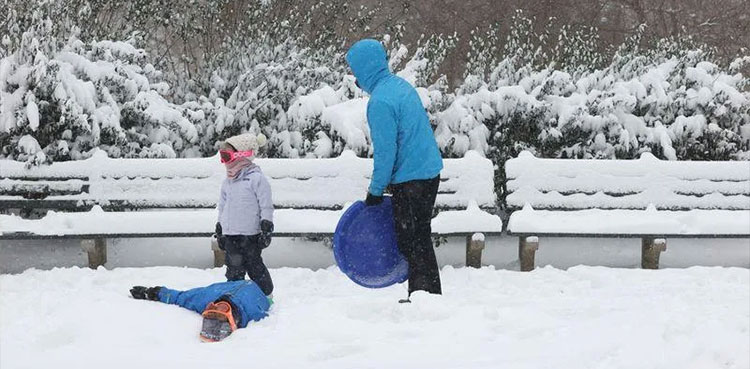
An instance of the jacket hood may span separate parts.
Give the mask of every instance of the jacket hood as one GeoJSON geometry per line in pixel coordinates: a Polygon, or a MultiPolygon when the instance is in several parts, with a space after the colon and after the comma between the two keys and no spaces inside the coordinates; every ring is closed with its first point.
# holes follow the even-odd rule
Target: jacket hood
{"type": "Polygon", "coordinates": [[[388,65],[387,55],[381,43],[372,39],[364,39],[355,43],[348,51],[346,55],[347,62],[362,89],[368,93],[371,93],[378,81],[390,73],[388,65]]]}

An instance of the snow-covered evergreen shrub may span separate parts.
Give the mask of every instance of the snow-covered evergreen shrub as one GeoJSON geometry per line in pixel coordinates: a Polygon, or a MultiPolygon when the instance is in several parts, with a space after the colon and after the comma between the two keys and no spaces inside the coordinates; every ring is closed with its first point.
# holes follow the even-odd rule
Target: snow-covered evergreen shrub
{"type": "Polygon", "coordinates": [[[270,3],[244,3],[242,26],[236,28],[227,36],[218,52],[205,60],[183,106],[193,118],[197,109],[204,113],[197,119],[192,119],[202,130],[200,152],[205,155],[212,154],[216,148],[216,142],[232,135],[248,131],[265,133],[270,139],[266,149],[269,156],[280,157],[294,157],[311,155],[326,156],[337,153],[346,146],[321,116],[323,107],[361,96],[354,84],[343,58],[341,28],[349,29],[352,34],[357,27],[366,28],[378,9],[350,9],[347,1],[324,1],[303,3],[292,1],[277,1],[270,3]]]}
{"type": "MultiPolygon", "coordinates": [[[[337,80],[332,83],[326,82],[323,87],[294,100],[288,110],[285,130],[278,133],[282,155],[295,157],[302,156],[325,157],[336,156],[346,149],[352,150],[362,157],[372,154],[369,130],[366,119],[367,97],[364,92],[355,86],[355,79],[344,64],[337,64],[336,72],[337,80]]],[[[445,78],[436,78],[437,69],[449,50],[455,46],[455,37],[434,36],[420,41],[413,53],[395,37],[385,36],[383,42],[389,56],[389,67],[396,69],[395,73],[417,87],[417,91],[429,115],[435,120],[435,114],[444,108],[451,97],[446,92],[445,78]],[[435,83],[426,84],[430,81],[436,79],[435,83]]],[[[335,56],[339,60],[343,61],[343,52],[335,56]]]]}
{"type": "Polygon", "coordinates": [[[19,45],[0,61],[0,142],[3,156],[38,163],[46,161],[84,158],[93,147],[100,147],[113,156],[149,156],[172,157],[198,139],[194,126],[180,117],[181,113],[162,97],[168,89],[159,72],[148,63],[146,52],[127,42],[109,41],[82,42],[76,37],[75,28],[66,39],[57,38],[53,32],[53,22],[48,18],[37,20],[22,36],[19,45]]]}
{"type": "MultiPolygon", "coordinates": [[[[714,160],[747,159],[750,148],[750,94],[747,90],[748,78],[737,73],[745,59],[739,59],[728,68],[712,62],[711,52],[700,49],[687,38],[661,40],[653,45],[642,45],[639,33],[623,43],[608,66],[600,69],[579,68],[573,63],[538,63],[547,57],[540,49],[528,45],[536,40],[550,39],[549,35],[531,36],[524,31],[532,32],[528,22],[522,21],[506,42],[506,57],[498,60],[487,79],[481,79],[481,73],[468,74],[453,103],[440,114],[436,136],[445,155],[460,156],[469,149],[482,151],[496,163],[497,185],[501,187],[504,182],[504,162],[525,149],[543,157],[622,159],[636,158],[641,152],[649,151],[666,160],[714,160]]],[[[558,50],[572,50],[578,45],[583,48],[583,52],[568,51],[573,60],[589,60],[583,64],[600,62],[588,46],[580,46],[584,36],[572,38],[558,37],[558,42],[571,41],[570,47],[559,46],[558,50]]]]}
{"type": "Polygon", "coordinates": [[[332,104],[343,101],[344,97],[331,98],[332,86],[340,86],[336,89],[348,99],[350,94],[340,87],[345,72],[340,60],[341,54],[331,49],[313,49],[292,38],[288,38],[277,43],[264,41],[248,42],[234,51],[232,56],[226,58],[227,62],[215,70],[211,78],[211,88],[208,95],[184,103],[182,107],[202,132],[200,148],[201,155],[212,155],[215,151],[217,142],[231,136],[245,132],[262,132],[269,137],[268,155],[276,157],[296,157],[310,149],[310,143],[318,135],[317,122],[308,121],[320,107],[321,102],[332,104]]]}

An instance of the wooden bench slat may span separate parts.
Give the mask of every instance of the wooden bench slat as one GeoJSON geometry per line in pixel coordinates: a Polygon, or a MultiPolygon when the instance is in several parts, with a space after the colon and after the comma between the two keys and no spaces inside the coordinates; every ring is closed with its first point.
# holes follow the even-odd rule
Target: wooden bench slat
{"type": "MultiPolygon", "coordinates": [[[[47,178],[89,175],[80,191],[53,191],[54,186],[67,186],[63,180],[60,185],[45,181],[49,188],[34,191],[34,202],[28,202],[24,208],[33,206],[45,209],[73,210],[90,208],[91,204],[98,204],[107,209],[180,208],[202,208],[215,206],[221,184],[224,179],[224,170],[217,158],[187,159],[110,159],[96,155],[91,159],[75,162],[64,162],[28,170],[20,163],[0,160],[3,172],[16,177],[47,178]]],[[[366,193],[372,168],[372,159],[364,159],[345,153],[341,157],[332,159],[256,159],[271,183],[275,206],[282,208],[307,208],[340,209],[347,203],[362,199],[366,193]]],[[[471,152],[464,159],[445,159],[436,206],[442,209],[464,208],[473,200],[485,209],[494,208],[496,199],[494,191],[492,162],[471,152]]],[[[5,191],[0,185],[0,207],[18,206],[23,199],[18,191],[5,191]]]]}
{"type": "MultiPolygon", "coordinates": [[[[0,209],[33,209],[75,212],[82,212],[91,210],[94,206],[98,206],[107,211],[124,211],[168,209],[213,209],[217,206],[216,199],[193,199],[193,203],[187,203],[182,199],[172,200],[163,198],[151,199],[113,200],[99,201],[92,199],[71,199],[63,200],[53,196],[45,199],[25,199],[18,197],[10,198],[0,196],[0,209]]],[[[314,205],[298,205],[294,203],[274,204],[275,209],[306,209],[329,210],[342,210],[346,204],[314,205]]],[[[462,200],[448,201],[443,199],[444,194],[439,194],[436,203],[435,208],[439,210],[460,210],[466,207],[462,200]]],[[[494,210],[494,206],[481,206],[481,209],[489,211],[494,210]]]]}
{"type": "Polygon", "coordinates": [[[660,238],[669,239],[673,238],[706,239],[740,239],[749,238],[750,234],[681,234],[659,233],[603,233],[599,234],[593,233],[571,233],[549,232],[513,232],[509,230],[505,234],[516,237],[552,237],[557,238],[561,237],[572,238],[660,238]]]}
{"type": "MultiPolygon", "coordinates": [[[[217,211],[213,210],[185,210],[126,212],[113,212],[95,211],[80,213],[52,213],[39,220],[30,220],[11,215],[0,215],[0,237],[19,237],[18,232],[29,232],[28,237],[67,237],[71,238],[95,235],[102,235],[140,237],[144,235],[185,235],[189,237],[200,237],[212,234],[217,217],[217,211]]],[[[333,233],[343,211],[279,209],[274,214],[275,233],[279,236],[290,235],[329,235],[333,233]]],[[[436,234],[450,234],[463,235],[477,233],[501,234],[502,230],[502,222],[499,217],[484,212],[477,208],[465,210],[441,212],[433,221],[433,229],[436,234]]]]}
{"type": "Polygon", "coordinates": [[[23,180],[2,178],[0,181],[0,195],[7,196],[25,196],[30,193],[44,195],[67,195],[84,193],[88,191],[89,187],[87,182],[79,179],[61,180],[50,181],[46,180],[23,180]]]}
{"type": "Polygon", "coordinates": [[[697,179],[687,180],[661,175],[657,175],[630,177],[608,175],[597,173],[585,172],[573,177],[565,177],[548,174],[536,174],[526,173],[519,177],[509,180],[506,187],[511,192],[526,187],[534,188],[543,192],[556,191],[562,193],[582,193],[591,194],[599,192],[603,192],[610,195],[639,193],[656,186],[666,189],[678,194],[691,195],[703,195],[717,192],[726,195],[750,195],[750,186],[749,181],[697,179]]]}
{"type": "Polygon", "coordinates": [[[566,235],[572,237],[585,235],[596,236],[619,236],[630,235],[634,237],[648,236],[653,237],[675,237],[679,236],[690,237],[750,237],[750,211],[714,210],[669,211],[647,210],[610,210],[594,209],[574,211],[536,210],[527,207],[512,213],[508,222],[508,233],[515,235],[566,235]]]}
{"type": "Polygon", "coordinates": [[[668,210],[701,209],[750,210],[750,196],[744,195],[726,195],[715,193],[699,196],[680,195],[658,189],[648,190],[638,194],[619,196],[611,196],[600,192],[592,195],[581,193],[566,195],[556,192],[542,192],[532,188],[526,187],[509,194],[506,198],[508,206],[514,209],[520,208],[527,204],[537,209],[567,209],[571,210],[584,209],[646,209],[649,205],[653,205],[658,209],[668,210]]]}
{"type": "Polygon", "coordinates": [[[698,180],[702,179],[719,180],[750,181],[750,164],[746,161],[668,161],[660,160],[649,153],[643,153],[640,159],[630,160],[576,159],[551,159],[535,158],[530,152],[523,152],[516,158],[509,160],[505,167],[507,178],[518,178],[527,173],[532,172],[541,175],[553,175],[563,177],[575,177],[584,172],[592,172],[619,177],[625,177],[657,175],[669,176],[687,180],[698,180]]]}
{"type": "MultiPolygon", "coordinates": [[[[54,239],[105,239],[128,238],[209,238],[214,234],[206,232],[180,233],[134,233],[114,234],[110,233],[90,234],[71,234],[57,235],[39,234],[19,232],[20,233],[10,233],[0,234],[0,240],[31,240],[54,239]]],[[[281,238],[286,238],[305,237],[309,238],[324,237],[333,237],[333,233],[317,232],[274,232],[274,237],[281,238]]],[[[443,233],[433,232],[431,237],[469,237],[477,233],[481,233],[487,236],[501,236],[503,231],[483,232],[463,231],[465,232],[447,232],[443,233]]]]}

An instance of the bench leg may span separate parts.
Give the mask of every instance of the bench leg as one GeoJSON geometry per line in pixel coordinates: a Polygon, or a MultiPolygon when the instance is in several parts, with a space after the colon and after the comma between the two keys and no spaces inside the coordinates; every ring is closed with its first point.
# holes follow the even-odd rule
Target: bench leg
{"type": "Polygon", "coordinates": [[[106,264],[107,260],[107,240],[100,238],[98,239],[89,239],[81,240],[81,247],[87,254],[89,267],[92,269],[96,269],[100,266],[106,264]]]}
{"type": "Polygon", "coordinates": [[[466,266],[476,268],[481,268],[481,263],[482,251],[485,246],[485,238],[484,234],[480,233],[476,233],[471,236],[468,236],[466,240],[466,266]]]}
{"type": "Polygon", "coordinates": [[[224,266],[225,262],[225,252],[219,248],[218,241],[216,238],[212,238],[211,241],[211,248],[214,254],[214,267],[220,267],[224,266]]]}
{"type": "Polygon", "coordinates": [[[659,263],[660,253],[666,250],[666,239],[642,238],[642,258],[641,267],[644,269],[659,269],[659,263]]]}
{"type": "Polygon", "coordinates": [[[520,271],[531,271],[534,269],[535,261],[535,253],[538,249],[539,245],[538,237],[534,236],[527,237],[519,237],[519,253],[520,271]]]}

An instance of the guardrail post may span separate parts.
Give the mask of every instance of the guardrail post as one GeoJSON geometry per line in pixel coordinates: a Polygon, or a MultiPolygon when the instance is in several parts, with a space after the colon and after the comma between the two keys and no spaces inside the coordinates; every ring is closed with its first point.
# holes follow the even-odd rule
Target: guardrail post
{"type": "Polygon", "coordinates": [[[216,238],[212,238],[211,241],[211,248],[214,254],[214,267],[220,267],[224,266],[225,262],[225,252],[219,248],[218,239],[216,238]]]}
{"type": "Polygon", "coordinates": [[[641,265],[642,269],[659,269],[659,265],[660,253],[666,250],[666,239],[642,238],[642,260],[641,265]]]}
{"type": "Polygon", "coordinates": [[[95,239],[87,239],[81,240],[81,248],[87,253],[89,268],[96,269],[100,266],[106,264],[107,260],[107,240],[104,238],[99,238],[95,239]]]}
{"type": "Polygon", "coordinates": [[[539,245],[538,237],[534,236],[520,236],[519,239],[519,254],[520,270],[525,272],[526,271],[531,271],[534,269],[535,261],[535,253],[538,249],[539,245]]]}
{"type": "Polygon", "coordinates": [[[473,235],[467,236],[466,243],[466,266],[476,268],[481,268],[481,263],[482,251],[485,246],[485,235],[482,233],[474,233],[473,235]]]}

